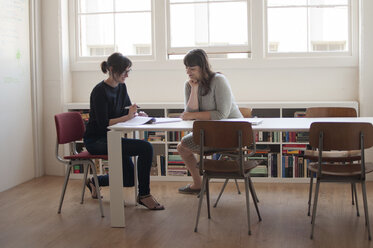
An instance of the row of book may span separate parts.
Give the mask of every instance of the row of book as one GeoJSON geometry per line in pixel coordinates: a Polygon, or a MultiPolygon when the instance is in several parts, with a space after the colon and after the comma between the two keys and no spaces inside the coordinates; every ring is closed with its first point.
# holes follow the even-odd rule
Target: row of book
{"type": "Polygon", "coordinates": [[[280,133],[278,132],[266,132],[260,131],[255,133],[255,141],[258,142],[280,142],[280,133]]]}
{"type": "Polygon", "coordinates": [[[309,133],[307,132],[282,132],[282,141],[285,142],[300,142],[307,143],[309,139],[309,133]]]}
{"type": "Polygon", "coordinates": [[[144,131],[144,140],[151,142],[151,141],[155,142],[153,141],[165,141],[165,132],[161,131],[144,131]]]}
{"type": "Polygon", "coordinates": [[[190,132],[184,131],[171,131],[173,132],[168,132],[168,141],[172,142],[176,142],[182,140],[180,139],[188,133],[190,132]]]}

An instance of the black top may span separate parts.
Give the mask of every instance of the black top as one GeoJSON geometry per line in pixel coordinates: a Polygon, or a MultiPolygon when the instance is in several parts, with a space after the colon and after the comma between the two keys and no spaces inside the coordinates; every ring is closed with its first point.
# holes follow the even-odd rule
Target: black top
{"type": "Polygon", "coordinates": [[[89,119],[86,128],[84,139],[105,137],[107,133],[110,119],[117,118],[128,114],[128,109],[125,109],[126,106],[130,106],[131,102],[127,92],[126,84],[122,83],[118,84],[118,86],[114,88],[102,81],[95,86],[91,93],[90,100],[90,108],[89,119]]]}

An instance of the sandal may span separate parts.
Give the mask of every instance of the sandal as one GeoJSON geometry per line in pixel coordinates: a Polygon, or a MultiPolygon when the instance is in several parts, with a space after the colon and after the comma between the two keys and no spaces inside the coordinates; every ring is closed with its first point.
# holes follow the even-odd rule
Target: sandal
{"type": "Polygon", "coordinates": [[[191,188],[191,184],[189,184],[187,185],[182,187],[178,189],[178,192],[184,194],[199,194],[201,190],[202,189],[193,189],[191,188]]]}
{"type": "Polygon", "coordinates": [[[137,200],[138,204],[142,205],[149,209],[150,210],[163,210],[165,209],[163,205],[161,205],[155,200],[153,196],[149,194],[150,195],[142,196],[138,196],[137,200]],[[152,199],[154,204],[155,204],[154,206],[150,206],[148,205],[144,202],[143,201],[144,199],[148,199],[146,198],[150,198],[152,199]]]}
{"type": "MultiPolygon", "coordinates": [[[[98,199],[97,195],[97,191],[94,183],[93,178],[88,178],[86,182],[86,185],[88,189],[89,189],[91,193],[91,197],[94,199],[98,199]]],[[[102,195],[101,198],[103,198],[102,195]]]]}

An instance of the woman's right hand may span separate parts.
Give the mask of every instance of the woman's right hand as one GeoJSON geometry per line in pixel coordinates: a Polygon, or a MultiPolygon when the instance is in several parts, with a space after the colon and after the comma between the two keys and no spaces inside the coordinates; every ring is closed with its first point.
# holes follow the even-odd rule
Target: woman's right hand
{"type": "Polygon", "coordinates": [[[138,108],[136,104],[134,104],[130,106],[129,109],[128,114],[128,118],[131,119],[137,115],[137,110],[138,108]]]}
{"type": "Polygon", "coordinates": [[[198,81],[197,81],[190,79],[188,82],[192,89],[194,88],[198,88],[199,84],[198,85],[198,81]]]}

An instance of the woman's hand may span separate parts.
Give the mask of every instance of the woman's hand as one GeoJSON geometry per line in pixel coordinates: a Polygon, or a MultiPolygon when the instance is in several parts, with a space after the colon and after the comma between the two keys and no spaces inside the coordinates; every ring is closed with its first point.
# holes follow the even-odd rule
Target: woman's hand
{"type": "Polygon", "coordinates": [[[138,116],[148,117],[148,116],[145,112],[141,111],[138,113],[138,116]]]}
{"type": "Polygon", "coordinates": [[[194,114],[193,112],[183,112],[180,116],[181,119],[186,120],[191,120],[195,119],[194,114]]]}
{"type": "Polygon", "coordinates": [[[131,119],[137,115],[137,110],[138,108],[136,104],[134,104],[129,107],[128,115],[128,119],[131,119]]]}
{"type": "Polygon", "coordinates": [[[199,84],[198,81],[190,79],[188,82],[192,89],[198,89],[199,84]]]}

